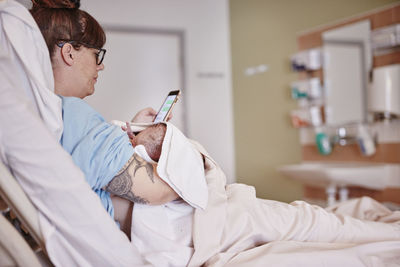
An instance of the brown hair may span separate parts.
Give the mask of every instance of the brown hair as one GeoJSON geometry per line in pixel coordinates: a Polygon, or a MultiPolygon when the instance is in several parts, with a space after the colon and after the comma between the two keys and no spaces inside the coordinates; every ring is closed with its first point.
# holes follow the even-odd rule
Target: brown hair
{"type": "Polygon", "coordinates": [[[76,41],[75,48],[78,49],[82,43],[101,48],[103,47],[106,41],[106,37],[104,31],[100,25],[91,15],[84,11],[79,9],[80,4],[80,0],[32,0],[33,5],[30,11],[41,31],[48,47],[51,57],[53,56],[55,49],[55,45],[61,40],[76,41]]]}

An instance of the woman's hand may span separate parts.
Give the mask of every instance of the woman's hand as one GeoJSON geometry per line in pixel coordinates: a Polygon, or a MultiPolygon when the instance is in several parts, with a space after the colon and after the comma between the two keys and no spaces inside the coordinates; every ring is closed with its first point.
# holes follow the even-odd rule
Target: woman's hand
{"type": "MultiPolygon", "coordinates": [[[[157,114],[157,112],[153,109],[149,107],[144,109],[143,109],[137,113],[133,119],[132,118],[131,122],[136,123],[148,123],[153,122],[157,114]]],[[[170,113],[166,121],[169,121],[171,118],[172,120],[172,113],[170,113]]]]}
{"type": "Polygon", "coordinates": [[[143,109],[137,113],[131,121],[131,122],[138,123],[146,123],[153,122],[154,119],[157,114],[157,112],[153,109],[149,107],[144,109],[143,109]]]}

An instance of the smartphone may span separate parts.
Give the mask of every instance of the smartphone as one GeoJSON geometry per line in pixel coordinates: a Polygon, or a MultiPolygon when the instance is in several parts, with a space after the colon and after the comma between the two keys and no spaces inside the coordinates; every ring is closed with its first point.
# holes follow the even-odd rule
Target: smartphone
{"type": "Polygon", "coordinates": [[[180,94],[180,90],[175,90],[177,91],[170,91],[161,107],[158,112],[153,122],[157,123],[158,122],[166,121],[174,105],[177,101],[180,94]]]}

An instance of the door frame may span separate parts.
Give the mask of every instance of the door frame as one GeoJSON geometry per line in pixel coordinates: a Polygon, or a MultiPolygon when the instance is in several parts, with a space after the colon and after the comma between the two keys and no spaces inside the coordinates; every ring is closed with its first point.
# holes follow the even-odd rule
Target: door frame
{"type": "Polygon", "coordinates": [[[176,37],[178,40],[178,50],[179,58],[178,60],[180,68],[180,89],[182,93],[180,97],[183,101],[182,102],[182,111],[183,129],[181,129],[188,137],[190,134],[187,119],[187,99],[185,96],[187,82],[186,75],[186,69],[185,64],[186,60],[185,51],[185,31],[181,29],[166,29],[158,28],[140,27],[128,26],[105,24],[101,24],[105,32],[116,33],[142,34],[153,35],[164,35],[176,37]]]}

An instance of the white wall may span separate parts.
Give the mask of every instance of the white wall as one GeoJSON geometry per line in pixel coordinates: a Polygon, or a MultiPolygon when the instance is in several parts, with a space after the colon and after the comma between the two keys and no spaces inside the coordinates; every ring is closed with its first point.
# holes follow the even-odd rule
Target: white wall
{"type": "MultiPolygon", "coordinates": [[[[190,138],[197,140],[204,145],[210,154],[221,166],[225,172],[230,182],[235,181],[234,145],[230,53],[229,20],[229,13],[228,0],[112,0],[86,0],[81,2],[81,8],[93,15],[100,23],[105,25],[180,30],[185,31],[185,58],[186,88],[184,88],[187,114],[187,131],[190,138]]],[[[109,53],[124,53],[129,52],[128,46],[126,51],[114,51],[110,49],[109,53]]],[[[116,86],[127,86],[118,84],[116,79],[116,86]]]]}

